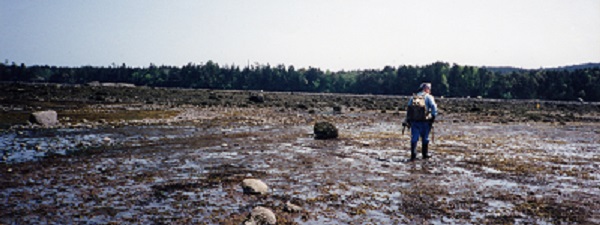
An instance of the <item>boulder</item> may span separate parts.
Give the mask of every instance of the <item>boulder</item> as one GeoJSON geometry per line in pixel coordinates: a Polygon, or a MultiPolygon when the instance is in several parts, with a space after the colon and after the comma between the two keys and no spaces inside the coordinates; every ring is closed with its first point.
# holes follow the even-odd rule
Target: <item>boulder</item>
{"type": "Polygon", "coordinates": [[[331,123],[327,122],[318,122],[314,125],[314,129],[315,139],[333,139],[338,137],[338,131],[336,127],[331,123]]]}
{"type": "Polygon", "coordinates": [[[268,190],[268,186],[262,181],[257,179],[244,179],[242,182],[242,186],[244,194],[257,194],[261,195],[263,194],[267,194],[268,190]]]}
{"type": "Polygon", "coordinates": [[[263,103],[265,102],[265,98],[263,93],[261,92],[259,93],[251,93],[250,97],[249,98],[250,101],[257,103],[263,103]]]}
{"type": "Polygon", "coordinates": [[[33,123],[48,127],[49,126],[53,126],[58,124],[57,113],[57,112],[52,110],[48,110],[46,111],[41,111],[33,112],[30,116],[29,121],[33,123]]]}
{"type": "Polygon", "coordinates": [[[261,206],[258,206],[253,209],[248,217],[244,223],[246,225],[275,225],[276,223],[276,217],[272,210],[269,209],[261,206]]]}

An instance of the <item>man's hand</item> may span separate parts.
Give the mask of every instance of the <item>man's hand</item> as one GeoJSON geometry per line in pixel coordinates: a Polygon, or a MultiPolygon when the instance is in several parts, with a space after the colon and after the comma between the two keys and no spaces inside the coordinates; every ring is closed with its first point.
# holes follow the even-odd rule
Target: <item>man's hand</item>
{"type": "Polygon", "coordinates": [[[436,121],[435,120],[436,117],[432,115],[430,121],[429,121],[431,126],[432,125],[434,125],[432,124],[436,121]]]}
{"type": "Polygon", "coordinates": [[[406,119],[408,118],[404,118],[404,120],[402,122],[402,126],[405,127],[406,127],[410,128],[411,126],[410,122],[406,119]]]}

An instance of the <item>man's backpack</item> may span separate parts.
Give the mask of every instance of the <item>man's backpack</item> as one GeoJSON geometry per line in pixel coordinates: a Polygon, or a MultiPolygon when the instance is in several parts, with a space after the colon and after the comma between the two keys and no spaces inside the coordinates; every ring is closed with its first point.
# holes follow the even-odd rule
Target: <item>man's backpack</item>
{"type": "Polygon", "coordinates": [[[410,121],[426,121],[428,116],[428,113],[427,108],[425,102],[425,96],[427,95],[419,95],[413,94],[412,100],[412,104],[408,106],[407,113],[407,120],[410,121]]]}

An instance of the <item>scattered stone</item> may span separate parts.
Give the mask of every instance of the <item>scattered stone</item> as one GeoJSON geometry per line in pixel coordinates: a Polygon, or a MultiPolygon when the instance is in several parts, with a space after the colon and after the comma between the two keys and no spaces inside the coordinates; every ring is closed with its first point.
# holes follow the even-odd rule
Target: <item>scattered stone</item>
{"type": "Polygon", "coordinates": [[[333,108],[333,112],[336,114],[341,114],[342,112],[342,106],[338,105],[334,105],[333,108]]]}
{"type": "Polygon", "coordinates": [[[32,123],[39,124],[46,127],[53,126],[58,124],[57,113],[57,112],[52,110],[49,110],[45,111],[41,111],[33,112],[28,120],[32,123]]]}
{"type": "Polygon", "coordinates": [[[303,210],[302,207],[299,206],[291,203],[289,201],[287,202],[286,203],[284,207],[284,211],[292,213],[301,212],[303,210]]]}
{"type": "Polygon", "coordinates": [[[209,95],[209,97],[207,97],[211,100],[218,100],[221,98],[214,92],[210,92],[209,95]]]}
{"type": "Polygon", "coordinates": [[[315,139],[334,139],[338,137],[338,130],[332,123],[328,122],[318,122],[314,125],[314,129],[315,139]]]}
{"type": "Polygon", "coordinates": [[[256,206],[252,211],[247,219],[244,223],[246,225],[275,225],[276,223],[276,217],[272,210],[261,206],[256,206]]]}
{"type": "Polygon", "coordinates": [[[305,104],[299,103],[298,103],[296,107],[299,109],[303,110],[307,110],[308,108],[305,104]]]}
{"type": "Polygon", "coordinates": [[[259,194],[257,195],[267,194],[268,190],[268,186],[262,181],[257,179],[244,179],[242,182],[243,193],[246,194],[259,194]]]}
{"type": "Polygon", "coordinates": [[[101,86],[99,81],[93,81],[88,83],[85,85],[93,87],[97,87],[101,86]]]}
{"type": "MultiPolygon", "coordinates": [[[[133,84],[129,83],[119,83],[107,82],[103,82],[105,83],[100,83],[99,86],[106,87],[131,87],[129,88],[137,87],[133,84]]],[[[88,84],[89,86],[89,83],[88,84]]]]}

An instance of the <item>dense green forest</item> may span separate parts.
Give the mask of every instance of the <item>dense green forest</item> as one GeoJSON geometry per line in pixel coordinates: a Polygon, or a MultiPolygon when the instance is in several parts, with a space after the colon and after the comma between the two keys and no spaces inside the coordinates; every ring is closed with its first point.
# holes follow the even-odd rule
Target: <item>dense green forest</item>
{"type": "Polygon", "coordinates": [[[414,92],[421,82],[432,82],[434,95],[452,97],[480,96],[486,98],[519,99],[572,100],[581,98],[587,101],[600,101],[600,67],[595,67],[576,69],[553,69],[498,71],[488,68],[467,66],[438,62],[423,66],[401,66],[397,67],[387,66],[382,69],[332,72],[310,67],[297,69],[292,66],[279,65],[275,66],[258,64],[241,68],[237,66],[221,66],[211,61],[200,64],[190,63],[181,67],[152,65],[142,68],[134,68],[124,65],[114,65],[107,67],[99,67],[85,66],[81,67],[29,66],[16,64],[0,63],[0,81],[9,82],[44,82],[78,84],[83,84],[94,81],[132,83],[137,85],[165,87],[282,91],[320,92],[391,95],[408,95],[414,92]]]}

